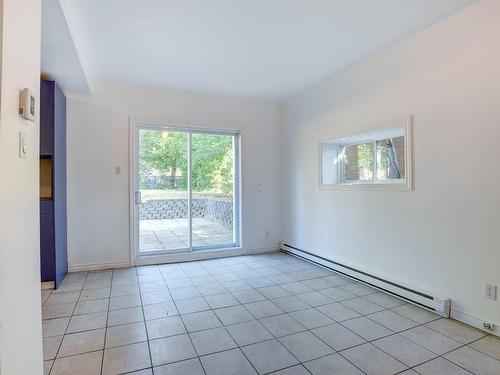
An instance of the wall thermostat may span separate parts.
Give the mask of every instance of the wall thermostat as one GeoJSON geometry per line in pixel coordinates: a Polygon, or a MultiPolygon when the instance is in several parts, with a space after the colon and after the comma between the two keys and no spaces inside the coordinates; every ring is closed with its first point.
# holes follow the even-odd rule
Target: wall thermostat
{"type": "Polygon", "coordinates": [[[36,121],[36,97],[27,87],[20,92],[19,109],[19,115],[24,118],[31,121],[36,121]]]}

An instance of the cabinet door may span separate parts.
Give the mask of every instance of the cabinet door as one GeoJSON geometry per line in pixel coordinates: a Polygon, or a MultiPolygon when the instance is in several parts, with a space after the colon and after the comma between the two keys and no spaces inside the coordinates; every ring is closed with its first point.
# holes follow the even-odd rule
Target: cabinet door
{"type": "Polygon", "coordinates": [[[55,83],[52,81],[46,81],[42,80],[40,90],[40,155],[45,156],[52,156],[54,153],[54,91],[55,83]]]}
{"type": "Polygon", "coordinates": [[[41,264],[41,276],[42,282],[49,281],[54,281],[55,271],[55,252],[54,229],[53,202],[51,201],[40,201],[40,242],[41,264]]]}
{"type": "Polygon", "coordinates": [[[56,83],[54,89],[54,178],[53,182],[54,186],[55,251],[55,286],[57,288],[64,278],[68,271],[67,250],[67,189],[66,166],[66,98],[56,83]]]}

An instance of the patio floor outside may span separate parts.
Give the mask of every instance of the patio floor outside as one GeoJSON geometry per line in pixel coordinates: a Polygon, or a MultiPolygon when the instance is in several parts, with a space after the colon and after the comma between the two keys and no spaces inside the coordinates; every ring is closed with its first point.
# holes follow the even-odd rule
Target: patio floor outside
{"type": "MultiPolygon", "coordinates": [[[[140,220],[140,251],[144,252],[178,250],[178,249],[189,248],[189,226],[187,218],[178,218],[175,219],[140,220]]],[[[233,243],[233,233],[231,229],[219,224],[204,218],[192,218],[192,225],[193,229],[192,242],[193,247],[204,246],[226,245],[233,243]]]]}

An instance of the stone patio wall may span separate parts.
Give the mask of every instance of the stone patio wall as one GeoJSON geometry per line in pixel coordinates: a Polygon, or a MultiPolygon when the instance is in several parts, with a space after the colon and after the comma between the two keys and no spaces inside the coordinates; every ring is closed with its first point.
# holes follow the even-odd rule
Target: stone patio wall
{"type": "MultiPolygon", "coordinates": [[[[227,227],[231,227],[233,222],[233,203],[232,199],[226,198],[192,198],[193,218],[204,218],[223,225],[227,227]]],[[[141,220],[169,219],[182,218],[186,218],[188,210],[187,199],[162,199],[160,200],[148,200],[141,203],[139,214],[141,220]]]]}

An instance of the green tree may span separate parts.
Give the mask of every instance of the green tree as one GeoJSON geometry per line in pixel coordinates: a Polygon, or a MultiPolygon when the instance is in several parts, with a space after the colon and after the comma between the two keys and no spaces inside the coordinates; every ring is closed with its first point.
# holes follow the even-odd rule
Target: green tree
{"type": "Polygon", "coordinates": [[[204,134],[194,134],[192,138],[192,182],[193,190],[198,191],[216,191],[228,194],[227,184],[232,184],[232,137],[228,136],[204,134]]]}
{"type": "Polygon", "coordinates": [[[162,175],[170,175],[170,186],[173,188],[185,188],[187,183],[186,179],[187,171],[187,154],[188,136],[186,133],[150,130],[142,130],[140,138],[140,157],[141,163],[140,168],[140,172],[147,173],[157,169],[162,175]],[[177,178],[178,174],[183,174],[180,183],[178,184],[177,178]]]}
{"type": "MultiPolygon", "coordinates": [[[[233,187],[233,137],[225,135],[207,134],[192,134],[192,187],[195,192],[215,192],[227,195],[231,194],[233,187]]],[[[149,175],[156,171],[162,175],[170,177],[169,189],[183,189],[187,188],[188,166],[188,134],[184,133],[153,130],[141,130],[140,137],[140,172],[141,176],[149,175]]],[[[145,181],[141,187],[146,187],[145,181]]]]}

